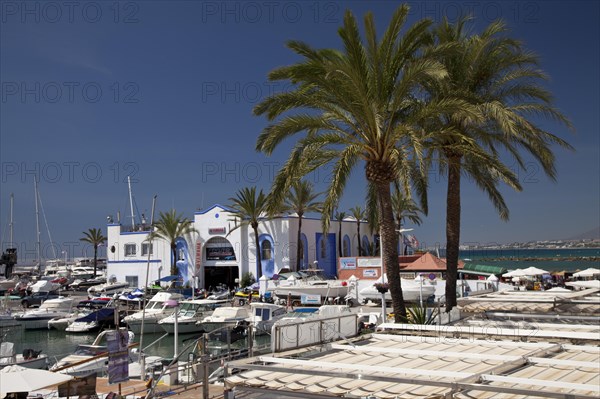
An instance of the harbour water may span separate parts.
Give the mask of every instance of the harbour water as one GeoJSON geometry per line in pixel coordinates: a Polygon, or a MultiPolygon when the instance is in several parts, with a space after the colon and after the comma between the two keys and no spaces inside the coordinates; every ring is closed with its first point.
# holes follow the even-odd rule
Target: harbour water
{"type": "MultiPolygon", "coordinates": [[[[73,352],[79,344],[91,344],[99,332],[76,334],[55,330],[25,330],[20,326],[18,327],[0,328],[0,341],[4,340],[15,344],[15,352],[20,353],[25,349],[42,350],[43,353],[48,355],[50,364],[73,352]]],[[[165,334],[144,334],[144,346],[146,355],[153,356],[159,356],[172,359],[174,350],[174,335],[168,335],[161,339],[155,344],[148,348],[150,344],[162,337],[165,334]]],[[[185,360],[188,354],[193,348],[193,343],[201,334],[179,334],[178,347],[182,354],[181,359],[185,360]]],[[[214,350],[220,347],[226,349],[227,343],[218,341],[211,341],[208,346],[214,350]]],[[[234,350],[247,346],[246,338],[233,343],[230,347],[234,350]]],[[[268,342],[268,336],[258,336],[255,342],[255,348],[268,342]]],[[[135,335],[134,342],[139,343],[140,335],[135,335]]]]}

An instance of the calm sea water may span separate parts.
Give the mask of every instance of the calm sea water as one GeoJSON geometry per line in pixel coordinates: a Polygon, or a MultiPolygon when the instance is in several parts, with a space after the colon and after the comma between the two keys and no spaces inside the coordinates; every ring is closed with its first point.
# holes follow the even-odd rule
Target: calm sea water
{"type": "MultiPolygon", "coordinates": [[[[25,349],[29,349],[40,350],[49,356],[51,365],[57,360],[73,352],[79,344],[91,344],[98,333],[74,334],[56,330],[25,330],[20,327],[0,328],[0,335],[4,335],[4,340],[15,344],[15,349],[19,354],[25,349]]],[[[151,347],[146,350],[147,355],[161,356],[167,358],[172,358],[174,350],[174,335],[168,335],[151,347]]],[[[178,348],[181,353],[198,335],[194,334],[180,334],[178,348]]],[[[144,334],[144,348],[159,338],[164,334],[144,334]]],[[[254,346],[263,345],[268,342],[268,336],[259,336],[254,346]]],[[[232,349],[238,349],[247,345],[245,339],[236,342],[232,344],[232,349]]],[[[216,347],[220,346],[226,348],[227,344],[216,341],[210,343],[209,347],[216,347]]],[[[187,359],[188,349],[181,358],[183,360],[187,359]]],[[[139,343],[139,335],[136,335],[134,341],[139,343]]]]}
{"type": "MultiPolygon", "coordinates": [[[[559,271],[563,270],[570,271],[592,267],[600,267],[600,248],[572,249],[520,249],[516,248],[513,249],[462,250],[459,255],[461,260],[469,259],[475,263],[503,266],[509,269],[514,269],[532,266],[551,271],[559,271]]],[[[445,257],[445,251],[440,249],[440,256],[445,257]]]]}

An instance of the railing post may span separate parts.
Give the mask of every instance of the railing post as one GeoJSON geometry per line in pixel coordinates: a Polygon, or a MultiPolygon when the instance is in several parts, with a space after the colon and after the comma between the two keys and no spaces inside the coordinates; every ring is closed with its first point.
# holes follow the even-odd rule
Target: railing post
{"type": "Polygon", "coordinates": [[[209,399],[209,356],[207,352],[207,334],[205,333],[202,338],[203,342],[202,351],[202,357],[201,357],[203,373],[203,399],[209,399]]]}

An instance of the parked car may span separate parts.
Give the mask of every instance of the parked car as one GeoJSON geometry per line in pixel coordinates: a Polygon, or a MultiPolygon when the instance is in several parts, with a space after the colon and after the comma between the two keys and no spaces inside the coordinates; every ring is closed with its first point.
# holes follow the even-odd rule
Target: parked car
{"type": "Polygon", "coordinates": [[[47,300],[51,299],[55,299],[59,297],[58,293],[54,291],[50,292],[39,291],[27,296],[23,297],[21,300],[21,305],[26,308],[35,306],[39,306],[47,300]]]}

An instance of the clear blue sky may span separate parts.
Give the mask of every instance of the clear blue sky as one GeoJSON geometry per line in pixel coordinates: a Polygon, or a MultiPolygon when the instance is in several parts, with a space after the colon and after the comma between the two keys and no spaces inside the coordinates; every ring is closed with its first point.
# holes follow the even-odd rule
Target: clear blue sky
{"type": "MultiPolygon", "coordinates": [[[[254,185],[268,189],[274,172],[287,156],[285,148],[269,158],[254,151],[255,139],[267,121],[251,115],[253,106],[271,92],[285,89],[282,84],[271,86],[266,79],[268,71],[298,59],[283,44],[290,39],[302,40],[316,47],[339,47],[340,41],[336,33],[346,7],[362,17],[367,10],[373,10],[380,30],[387,24],[391,11],[400,3],[389,1],[355,1],[340,3],[331,1],[254,2],[120,1],[71,2],[1,1],[1,11],[1,174],[0,210],[2,241],[7,241],[10,192],[15,194],[15,238],[23,252],[33,250],[35,238],[33,175],[39,172],[42,201],[53,240],[72,257],[81,255],[81,248],[71,248],[89,227],[105,227],[106,215],[129,215],[126,176],[132,173],[134,194],[139,210],[149,216],[152,196],[158,194],[158,210],[174,208],[191,218],[196,209],[227,202],[239,187],[254,185]]],[[[558,183],[552,183],[532,164],[528,170],[517,170],[524,187],[522,194],[503,189],[511,211],[511,222],[501,223],[487,197],[466,181],[463,186],[462,242],[469,243],[509,242],[569,237],[600,225],[599,96],[599,3],[592,1],[569,2],[549,1],[527,2],[413,2],[410,22],[425,16],[438,21],[444,13],[454,20],[461,10],[473,14],[479,28],[500,17],[511,26],[512,34],[541,56],[543,67],[552,78],[550,85],[559,108],[571,118],[577,131],[574,135],[562,127],[548,126],[553,132],[569,140],[577,152],[557,151],[558,183]]],[[[430,193],[430,214],[415,232],[422,244],[444,243],[445,178],[432,175],[430,193]]],[[[357,170],[341,204],[347,208],[364,202],[364,179],[362,170],[357,170]]],[[[312,178],[323,188],[327,178],[326,172],[312,178]]]]}

